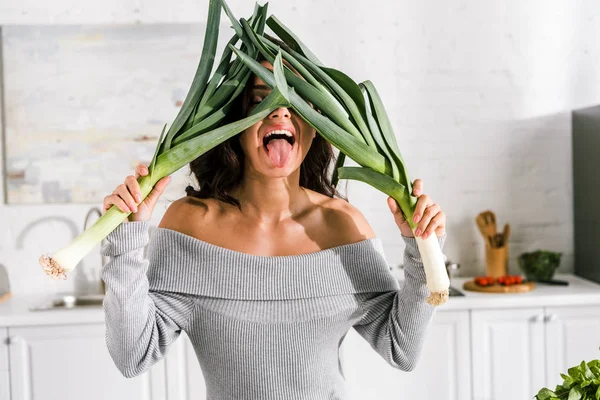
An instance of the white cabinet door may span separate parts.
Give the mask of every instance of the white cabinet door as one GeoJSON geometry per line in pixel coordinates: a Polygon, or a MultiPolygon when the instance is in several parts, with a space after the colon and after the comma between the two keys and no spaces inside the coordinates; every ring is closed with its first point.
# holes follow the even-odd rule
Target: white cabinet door
{"type": "Polygon", "coordinates": [[[9,374],[8,370],[0,370],[0,400],[10,400],[10,393],[9,374]]]}
{"type": "Polygon", "coordinates": [[[490,310],[474,310],[471,315],[472,319],[473,396],[475,400],[522,399],[531,399],[545,384],[545,366],[544,311],[541,307],[524,309],[490,310]]]}
{"type": "Polygon", "coordinates": [[[355,400],[374,399],[467,400],[471,399],[471,386],[469,316],[469,311],[439,311],[435,316],[427,336],[417,367],[411,372],[400,371],[387,364],[354,329],[350,330],[342,345],[341,354],[343,369],[348,386],[350,398],[355,400]]]}
{"type": "Polygon", "coordinates": [[[167,382],[168,400],[206,400],[206,389],[201,369],[189,337],[183,331],[165,359],[165,363],[167,382]]]}
{"type": "Polygon", "coordinates": [[[0,328],[0,400],[10,400],[9,370],[8,355],[8,332],[7,328],[0,328]]]}
{"type": "Polygon", "coordinates": [[[0,327],[0,371],[8,370],[9,366],[8,361],[8,329],[6,328],[0,327]]]}
{"type": "Polygon", "coordinates": [[[75,325],[9,328],[10,382],[13,400],[82,400],[112,400],[116,399],[141,400],[161,400],[166,398],[163,361],[156,364],[151,370],[137,377],[128,379],[122,376],[111,359],[105,344],[105,324],[87,324],[75,325]]]}
{"type": "Polygon", "coordinates": [[[573,306],[571,307],[564,307],[546,308],[547,368],[547,377],[546,386],[553,388],[563,382],[560,373],[567,373],[568,368],[578,365],[582,362],[600,358],[600,310],[600,306],[573,306]]]}

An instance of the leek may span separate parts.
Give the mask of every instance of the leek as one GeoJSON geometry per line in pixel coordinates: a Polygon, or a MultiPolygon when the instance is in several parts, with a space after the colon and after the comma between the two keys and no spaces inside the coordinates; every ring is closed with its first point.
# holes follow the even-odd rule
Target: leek
{"type": "MultiPolygon", "coordinates": [[[[209,20],[206,31],[203,51],[197,71],[183,105],[167,133],[163,129],[152,160],[149,167],[149,174],[138,179],[143,200],[150,193],[156,182],[180,169],[201,155],[260,121],[280,107],[291,107],[287,98],[287,86],[283,73],[276,70],[283,92],[278,89],[272,91],[247,117],[220,127],[214,128],[225,116],[221,108],[217,109],[213,105],[210,116],[194,124],[195,112],[207,90],[212,91],[206,104],[211,104],[211,99],[218,95],[220,102],[230,103],[239,93],[236,88],[245,86],[245,81],[241,80],[237,82],[234,94],[223,100],[219,90],[227,81],[214,88],[215,82],[219,79],[213,79],[211,86],[208,78],[215,56],[221,8],[223,4],[221,0],[209,0],[209,20]],[[204,121],[212,117],[212,122],[209,127],[204,121]]],[[[130,215],[114,205],[90,227],[77,237],[67,246],[52,255],[43,254],[39,259],[40,264],[47,274],[56,279],[66,279],[66,274],[74,269],[87,254],[130,215]]],[[[266,19],[260,16],[266,14],[266,6],[257,7],[251,20],[260,21],[253,28],[263,32],[266,19]]],[[[249,70],[239,61],[237,71],[249,76],[249,70]]],[[[230,56],[227,48],[222,57],[225,61],[230,56]]],[[[215,73],[224,74],[224,68],[220,68],[215,73]]],[[[224,61],[218,65],[230,64],[224,61]]],[[[275,64],[281,66],[281,62],[275,64]]]]}
{"type": "MultiPolygon", "coordinates": [[[[271,16],[267,23],[292,50],[285,54],[291,65],[301,64],[303,68],[296,68],[303,79],[292,77],[286,69],[287,82],[295,91],[290,92],[290,102],[294,111],[318,131],[323,137],[340,150],[340,155],[332,181],[336,182],[340,179],[352,179],[362,181],[385,193],[396,200],[414,233],[418,225],[412,221],[418,198],[412,196],[412,185],[396,141],[392,126],[377,90],[369,80],[358,84],[340,71],[324,67],[312,52],[283,24],[271,16]],[[342,167],[346,156],[357,162],[362,167],[342,167]],[[320,91],[328,87],[336,100],[332,101],[320,91]],[[316,105],[322,113],[313,110],[308,102],[316,105]],[[348,121],[355,125],[349,128],[348,121]],[[343,109],[337,107],[338,100],[343,109]],[[316,79],[320,84],[311,83],[316,79]],[[303,76],[307,71],[311,75],[303,76]]],[[[445,266],[445,258],[434,234],[425,239],[415,236],[427,278],[427,286],[430,292],[427,303],[439,306],[447,301],[449,294],[449,279],[445,266]]],[[[273,89],[281,88],[273,73],[252,58],[233,48],[237,56],[258,76],[273,89]]],[[[275,44],[255,33],[249,32],[256,46],[269,62],[273,57],[269,52],[279,48],[275,44]]],[[[245,31],[250,29],[244,24],[245,31]]]]}
{"type": "MultiPolygon", "coordinates": [[[[290,29],[273,16],[267,17],[267,6],[256,6],[253,14],[248,20],[235,18],[224,0],[209,0],[208,22],[199,66],[182,108],[167,132],[162,131],[147,176],[139,178],[143,199],[149,194],[157,181],[181,168],[202,154],[265,118],[275,109],[281,107],[291,108],[339,151],[331,182],[337,184],[341,178],[365,182],[396,200],[414,233],[417,226],[413,221],[417,198],[412,195],[412,184],[397,144],[390,120],[375,86],[369,81],[357,83],[342,72],[325,66],[290,29]],[[245,87],[252,73],[261,78],[273,90],[249,116],[224,126],[219,125],[245,87]],[[212,77],[210,73],[214,64],[219,22],[222,8],[231,21],[234,32],[212,77]],[[282,50],[264,33],[265,23],[289,47],[289,51],[282,50]],[[259,53],[273,65],[273,72],[261,64],[256,59],[259,53]],[[346,157],[355,161],[361,167],[343,167],[346,157]],[[281,62],[284,57],[297,72],[293,71],[281,62]],[[241,40],[240,48],[234,47],[241,40]]],[[[66,247],[52,256],[41,256],[40,262],[47,273],[56,278],[65,278],[84,256],[123,221],[129,215],[113,205],[101,218],[66,247]]],[[[424,266],[429,292],[428,303],[438,305],[447,301],[449,285],[444,259],[435,234],[425,239],[415,237],[424,266]]]]}

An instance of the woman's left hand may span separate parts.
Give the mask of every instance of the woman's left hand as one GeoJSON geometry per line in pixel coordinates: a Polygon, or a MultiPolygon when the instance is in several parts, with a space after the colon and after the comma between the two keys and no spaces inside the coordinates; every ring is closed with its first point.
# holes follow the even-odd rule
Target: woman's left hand
{"type": "Polygon", "coordinates": [[[434,203],[430,197],[424,194],[422,190],[423,184],[421,179],[416,179],[413,183],[413,195],[418,198],[414,215],[413,220],[417,225],[414,234],[397,202],[392,197],[388,197],[387,201],[390,209],[394,216],[395,221],[403,236],[408,237],[420,236],[422,239],[426,239],[430,236],[435,233],[438,238],[445,234],[446,216],[438,204],[434,203]]]}

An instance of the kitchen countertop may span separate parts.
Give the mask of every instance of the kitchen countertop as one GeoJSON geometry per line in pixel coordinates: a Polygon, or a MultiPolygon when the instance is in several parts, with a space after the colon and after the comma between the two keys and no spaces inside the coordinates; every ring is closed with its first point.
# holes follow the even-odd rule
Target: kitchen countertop
{"type": "Polygon", "coordinates": [[[0,327],[13,326],[61,325],[66,324],[93,323],[104,323],[104,312],[102,306],[92,306],[84,308],[72,309],[61,309],[38,311],[30,311],[29,308],[45,304],[60,296],[59,294],[36,295],[22,295],[14,294],[8,299],[0,304],[0,327]]]}
{"type": "Polygon", "coordinates": [[[556,274],[553,279],[569,281],[569,286],[555,285],[536,283],[536,287],[530,292],[518,293],[487,293],[468,291],[462,289],[464,282],[472,280],[472,276],[468,278],[458,277],[452,279],[451,286],[462,292],[465,296],[450,297],[447,303],[439,307],[439,310],[489,309],[558,306],[589,305],[600,305],[600,284],[585,279],[571,274],[556,274]]]}
{"type": "MultiPolygon", "coordinates": [[[[438,311],[451,310],[492,309],[534,307],[585,305],[600,305],[600,285],[577,276],[567,274],[565,275],[556,275],[554,279],[565,280],[569,282],[568,286],[537,284],[534,290],[525,293],[495,294],[464,291],[462,287],[464,282],[473,278],[457,277],[453,279],[451,283],[453,287],[461,291],[465,296],[450,297],[447,303],[438,307],[438,311]]],[[[29,307],[41,305],[59,295],[15,295],[0,304],[0,327],[98,323],[104,323],[104,313],[102,306],[97,306],[75,309],[63,309],[40,311],[30,311],[29,307]]],[[[401,274],[394,274],[401,279],[401,274]]]]}

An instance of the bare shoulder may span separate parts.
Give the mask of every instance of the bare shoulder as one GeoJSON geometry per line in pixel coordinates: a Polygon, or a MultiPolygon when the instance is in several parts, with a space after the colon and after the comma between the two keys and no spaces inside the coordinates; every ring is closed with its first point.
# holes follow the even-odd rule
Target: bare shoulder
{"type": "Polygon", "coordinates": [[[158,228],[164,228],[173,230],[184,233],[189,233],[194,225],[196,226],[203,221],[211,208],[214,207],[208,199],[200,199],[189,196],[187,196],[177,200],[170,204],[162,219],[159,224],[158,228]]]}
{"type": "Polygon", "coordinates": [[[352,243],[371,238],[376,236],[371,226],[360,210],[345,200],[337,198],[330,198],[322,195],[325,199],[321,202],[322,214],[326,226],[330,227],[332,234],[338,236],[340,241],[344,243],[352,243]]]}

